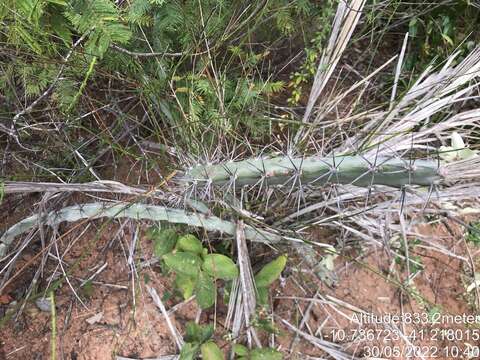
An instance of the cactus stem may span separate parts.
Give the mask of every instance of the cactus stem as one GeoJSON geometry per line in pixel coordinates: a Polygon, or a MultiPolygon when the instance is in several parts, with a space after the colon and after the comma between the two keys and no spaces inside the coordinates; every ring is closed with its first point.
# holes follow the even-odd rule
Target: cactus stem
{"type": "Polygon", "coordinates": [[[327,183],[350,184],[359,186],[384,185],[400,188],[405,185],[429,186],[438,183],[442,178],[436,161],[424,160],[415,160],[414,164],[409,161],[395,158],[377,157],[373,161],[361,156],[309,157],[293,158],[284,156],[279,157],[260,159],[249,159],[237,162],[214,165],[205,165],[197,166],[186,172],[183,180],[189,183],[207,184],[219,187],[230,183],[229,187],[238,188],[246,186],[256,186],[265,178],[267,185],[285,185],[293,182],[295,187],[301,184],[313,184],[322,185],[327,183]]]}
{"type": "MultiPolygon", "coordinates": [[[[20,235],[30,230],[41,223],[51,226],[55,226],[63,222],[73,222],[85,219],[96,219],[104,217],[111,218],[129,218],[137,220],[142,220],[165,221],[172,223],[183,224],[196,227],[201,227],[209,231],[216,231],[234,236],[236,229],[236,224],[219,218],[198,213],[188,212],[184,210],[152,205],[137,203],[110,203],[97,202],[76,205],[64,208],[58,211],[53,211],[47,214],[36,214],[24,219],[11,227],[0,237],[0,257],[4,256],[8,247],[16,236],[20,235]]],[[[247,239],[257,242],[273,243],[278,242],[283,238],[280,235],[250,226],[245,226],[245,232],[247,239]]]]}

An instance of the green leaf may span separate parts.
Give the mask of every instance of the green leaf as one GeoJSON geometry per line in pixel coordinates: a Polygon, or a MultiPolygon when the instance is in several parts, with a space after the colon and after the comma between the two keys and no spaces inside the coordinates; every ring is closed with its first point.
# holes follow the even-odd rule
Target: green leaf
{"type": "Polygon", "coordinates": [[[70,47],[72,43],[72,36],[71,31],[68,25],[68,21],[65,17],[60,14],[54,14],[51,18],[50,22],[53,32],[62,39],[66,46],[70,47]]]}
{"type": "Polygon", "coordinates": [[[480,222],[471,222],[469,225],[468,231],[465,237],[465,240],[472,243],[477,246],[480,246],[480,222]]]}
{"type": "Polygon", "coordinates": [[[188,343],[185,343],[181,350],[179,360],[194,360],[199,350],[199,345],[196,343],[192,343],[186,342],[188,343]]]}
{"type": "Polygon", "coordinates": [[[201,271],[198,276],[195,289],[196,300],[199,306],[203,309],[209,308],[215,303],[216,295],[216,289],[214,280],[208,275],[204,272],[201,271]]]}
{"type": "Polygon", "coordinates": [[[285,267],[287,260],[287,256],[283,255],[277,258],[266,265],[255,275],[255,282],[256,286],[261,288],[267,287],[273,283],[277,279],[280,277],[281,273],[285,267]]]}
{"type": "Polygon", "coordinates": [[[186,300],[192,296],[195,288],[196,278],[180,273],[179,272],[176,276],[175,282],[176,286],[182,293],[183,298],[186,300]]]}
{"type": "Polygon", "coordinates": [[[67,1],[65,0],[47,0],[48,3],[51,3],[63,6],[66,6],[67,5],[67,1]]]}
{"type": "Polygon", "coordinates": [[[82,288],[82,291],[85,296],[85,297],[89,299],[93,294],[94,289],[93,288],[93,284],[91,280],[87,280],[89,281],[86,281],[82,288]]]}
{"type": "Polygon", "coordinates": [[[465,160],[476,157],[478,156],[477,152],[468,148],[464,148],[466,149],[460,150],[458,152],[458,156],[461,160],[465,160]]]}
{"type": "Polygon", "coordinates": [[[150,228],[147,234],[147,238],[152,239],[154,243],[154,254],[159,258],[168,253],[172,251],[177,241],[177,236],[176,232],[172,229],[168,229],[150,228]]]}
{"type": "Polygon", "coordinates": [[[214,332],[213,324],[209,324],[204,326],[201,326],[192,321],[191,321],[186,324],[186,331],[185,340],[192,343],[195,342],[199,343],[203,343],[211,338],[214,332]]]}
{"type": "Polygon", "coordinates": [[[442,160],[448,162],[452,162],[456,160],[458,152],[458,150],[456,150],[452,147],[446,146],[441,146],[438,151],[439,151],[439,155],[442,160]]]}
{"type": "Polygon", "coordinates": [[[314,270],[317,275],[321,280],[323,282],[329,286],[334,286],[338,282],[338,278],[335,272],[335,266],[334,262],[338,255],[335,249],[332,245],[328,250],[326,255],[323,258],[317,265],[314,270]]]}
{"type": "Polygon", "coordinates": [[[248,348],[243,345],[239,344],[234,344],[233,347],[233,351],[236,355],[243,356],[247,356],[249,352],[248,348]]]}
{"type": "Polygon", "coordinates": [[[283,358],[282,354],[278,351],[274,349],[268,348],[262,348],[258,349],[255,349],[251,351],[250,355],[250,359],[253,360],[282,360],[283,358]]]}
{"type": "Polygon", "coordinates": [[[203,247],[201,241],[195,236],[191,234],[187,234],[179,238],[177,242],[176,247],[177,249],[182,251],[195,253],[201,255],[203,250],[203,247]]]}
{"type": "Polygon", "coordinates": [[[214,342],[210,341],[206,343],[204,343],[201,347],[201,349],[202,359],[207,360],[224,360],[224,356],[220,349],[214,342]]]}
{"type": "Polygon", "coordinates": [[[111,43],[127,43],[132,34],[129,28],[124,22],[120,14],[120,10],[111,0],[73,0],[65,13],[77,32],[81,34],[88,33],[88,38],[85,44],[85,52],[91,56],[95,56],[101,59],[111,43]]]}
{"type": "Polygon", "coordinates": [[[466,160],[478,156],[477,152],[470,149],[466,146],[460,134],[453,132],[451,136],[451,147],[445,146],[441,146],[439,149],[439,155],[444,161],[449,162],[457,161],[462,160],[466,160]]]}
{"type": "Polygon", "coordinates": [[[146,273],[143,274],[144,282],[146,284],[150,283],[151,279],[149,275],[146,273]]]}
{"type": "Polygon", "coordinates": [[[239,272],[238,268],[232,260],[228,257],[224,255],[220,254],[209,254],[204,257],[204,262],[202,266],[203,270],[210,275],[216,278],[226,280],[230,280],[234,279],[238,276],[239,272]]]}
{"type": "Polygon", "coordinates": [[[229,281],[225,282],[223,290],[223,301],[226,305],[227,304],[230,302],[230,298],[232,294],[233,281],[229,281]]]}
{"type": "Polygon", "coordinates": [[[451,46],[454,46],[454,43],[450,36],[446,35],[448,34],[442,33],[441,35],[442,37],[445,41],[446,42],[451,46]]]}
{"type": "Polygon", "coordinates": [[[465,148],[465,144],[460,134],[456,132],[452,132],[451,137],[451,146],[456,150],[464,149],[465,148]]]}
{"type": "Polygon", "coordinates": [[[256,321],[255,327],[268,333],[271,334],[279,335],[280,331],[271,320],[272,319],[264,318],[258,318],[256,321]]]}
{"type": "Polygon", "coordinates": [[[409,35],[412,37],[416,37],[418,32],[418,21],[415,17],[411,19],[409,23],[409,35]]]}
{"type": "Polygon", "coordinates": [[[258,304],[263,306],[268,305],[268,288],[266,287],[258,287],[258,285],[256,289],[257,293],[257,302],[258,304]]]}
{"type": "Polygon", "coordinates": [[[171,253],[163,255],[163,259],[168,267],[172,270],[176,272],[195,277],[198,275],[202,261],[198,256],[190,253],[180,252],[176,253],[171,253]]]}
{"type": "Polygon", "coordinates": [[[42,48],[35,38],[31,36],[29,32],[22,27],[18,25],[15,29],[18,35],[25,43],[25,44],[29,46],[31,50],[40,55],[42,54],[42,48]]]}

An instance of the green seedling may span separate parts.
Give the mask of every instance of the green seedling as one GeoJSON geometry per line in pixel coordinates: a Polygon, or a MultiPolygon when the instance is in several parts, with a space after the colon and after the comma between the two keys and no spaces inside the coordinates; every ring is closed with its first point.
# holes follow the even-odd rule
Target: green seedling
{"type": "Polygon", "coordinates": [[[209,254],[204,256],[204,260],[202,268],[207,274],[213,277],[225,280],[232,280],[238,277],[239,272],[238,268],[230,258],[224,255],[220,254],[209,254]]]}
{"type": "Polygon", "coordinates": [[[181,293],[185,300],[195,295],[197,303],[203,310],[214,305],[217,294],[216,281],[217,279],[229,281],[238,277],[239,271],[237,265],[228,257],[224,255],[215,253],[208,254],[208,249],[203,247],[202,243],[194,234],[188,234],[178,237],[172,229],[161,230],[157,229],[151,229],[148,235],[154,239],[154,243],[155,255],[161,259],[167,268],[176,273],[175,282],[175,286],[181,293]]]}
{"type": "Polygon", "coordinates": [[[177,241],[178,236],[174,229],[160,229],[156,227],[153,227],[148,230],[147,235],[149,239],[153,240],[154,246],[154,254],[159,258],[168,253],[172,251],[177,241]]]}
{"type": "Polygon", "coordinates": [[[223,355],[217,345],[210,340],[214,332],[214,328],[212,324],[203,326],[199,325],[194,322],[188,322],[186,326],[185,343],[180,352],[180,360],[191,360],[196,359],[198,354],[201,352],[203,359],[212,360],[224,360],[223,355]],[[222,358],[217,356],[222,355],[222,358]]]}
{"type": "Polygon", "coordinates": [[[475,245],[476,246],[480,246],[480,222],[473,222],[475,223],[471,223],[465,238],[467,242],[469,242],[475,245]]]}
{"type": "Polygon", "coordinates": [[[259,348],[251,350],[244,346],[236,343],[233,347],[233,351],[236,356],[236,360],[282,360],[283,358],[282,354],[278,351],[274,349],[270,348],[259,348]]]}
{"type": "Polygon", "coordinates": [[[407,268],[407,264],[411,275],[413,275],[419,272],[424,270],[424,266],[422,262],[422,257],[418,255],[411,254],[414,250],[416,246],[420,244],[421,241],[417,239],[409,242],[408,245],[408,252],[405,248],[405,243],[399,250],[400,256],[395,256],[395,262],[400,265],[402,269],[407,268]],[[407,253],[408,255],[408,265],[406,261],[407,253]]]}
{"type": "Polygon", "coordinates": [[[202,359],[205,360],[223,360],[225,359],[223,354],[217,344],[216,345],[213,341],[209,341],[201,345],[201,349],[202,359]]]}
{"type": "Polygon", "coordinates": [[[254,278],[255,284],[257,291],[257,300],[260,305],[268,305],[268,288],[273,282],[279,278],[286,265],[287,259],[287,255],[282,255],[277,258],[266,265],[256,274],[254,278]]]}

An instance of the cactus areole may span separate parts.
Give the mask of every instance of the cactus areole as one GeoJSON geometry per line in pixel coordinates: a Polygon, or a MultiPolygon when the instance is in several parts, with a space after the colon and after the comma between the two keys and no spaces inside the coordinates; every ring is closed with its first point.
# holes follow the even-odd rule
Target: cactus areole
{"type": "Polygon", "coordinates": [[[358,156],[315,157],[296,158],[282,157],[251,159],[214,165],[204,165],[193,167],[185,173],[185,180],[190,183],[202,184],[211,184],[219,186],[227,185],[237,187],[259,184],[263,182],[269,185],[285,185],[294,183],[299,186],[304,184],[323,185],[328,183],[351,184],[358,186],[385,185],[399,188],[405,185],[429,186],[440,182],[442,178],[437,161],[429,160],[414,160],[410,161],[394,158],[378,157],[373,160],[358,156]]]}

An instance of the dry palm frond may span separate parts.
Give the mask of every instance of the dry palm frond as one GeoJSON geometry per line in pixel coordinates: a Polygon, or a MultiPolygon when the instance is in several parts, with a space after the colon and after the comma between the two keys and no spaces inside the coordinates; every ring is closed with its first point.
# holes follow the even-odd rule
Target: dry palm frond
{"type": "MultiPolygon", "coordinates": [[[[245,231],[245,225],[240,219],[237,223],[237,230],[236,237],[238,262],[240,271],[239,280],[240,291],[237,293],[240,298],[237,302],[241,307],[241,309],[237,309],[235,316],[243,317],[243,321],[233,321],[238,324],[238,323],[243,324],[247,330],[247,334],[248,344],[251,346],[253,340],[256,346],[261,346],[260,341],[252,324],[256,309],[256,301],[254,280],[246,240],[245,231]]],[[[238,337],[240,328],[233,332],[234,339],[238,337]]]]}
{"type": "Polygon", "coordinates": [[[22,193],[23,194],[37,192],[87,192],[110,193],[118,193],[132,195],[140,195],[149,193],[149,189],[129,186],[116,181],[102,180],[100,181],[95,181],[87,183],[57,183],[35,182],[11,181],[4,181],[2,190],[6,194],[22,193]]]}
{"type": "Polygon", "coordinates": [[[327,47],[320,61],[314,80],[305,113],[303,117],[303,122],[308,122],[313,109],[317,101],[334,71],[346,47],[361,16],[365,0],[352,0],[348,3],[343,0],[339,3],[334,20],[331,33],[327,47]]]}

